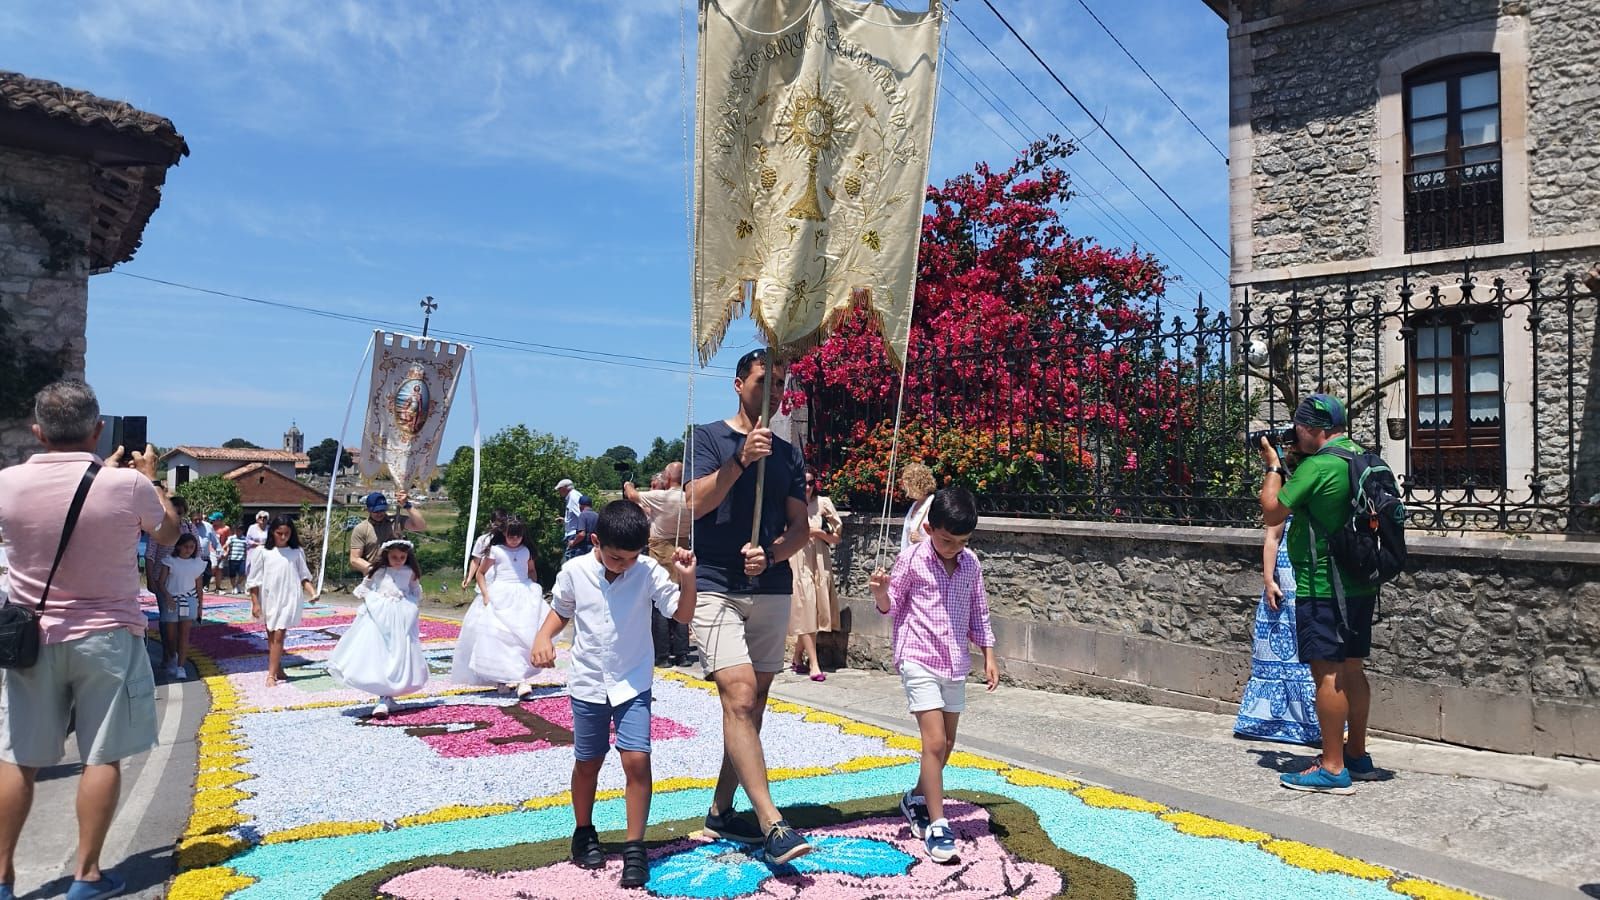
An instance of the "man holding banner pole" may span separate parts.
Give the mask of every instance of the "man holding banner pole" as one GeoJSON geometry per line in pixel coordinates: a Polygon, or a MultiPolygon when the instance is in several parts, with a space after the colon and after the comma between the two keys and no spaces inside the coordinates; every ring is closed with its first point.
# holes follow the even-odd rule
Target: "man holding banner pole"
{"type": "Polygon", "coordinates": [[[749,843],[762,843],[770,861],[779,865],[811,851],[812,847],[786,823],[771,799],[760,732],[771,682],[783,668],[792,586],[789,558],[804,549],[809,538],[803,463],[797,447],[771,434],[762,415],[770,403],[768,378],[782,378],[769,370],[767,350],[755,350],[738,360],[734,385],[740,404],[734,417],[696,427],[693,479],[686,487],[686,505],[699,515],[694,524],[698,598],[693,626],[709,675],[716,684],[723,711],[724,756],[704,828],[709,835],[749,843]],[[734,815],[734,790],[742,785],[755,810],[756,826],[734,815]]]}

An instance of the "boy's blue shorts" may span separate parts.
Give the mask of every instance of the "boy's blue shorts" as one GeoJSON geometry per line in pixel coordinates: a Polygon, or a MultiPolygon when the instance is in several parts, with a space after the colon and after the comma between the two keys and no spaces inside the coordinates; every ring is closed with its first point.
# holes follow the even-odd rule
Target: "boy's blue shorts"
{"type": "Polygon", "coordinates": [[[621,751],[651,752],[651,692],[647,690],[617,706],[571,698],[575,758],[580,762],[604,757],[610,748],[610,731],[614,722],[616,733],[616,748],[621,751]]]}

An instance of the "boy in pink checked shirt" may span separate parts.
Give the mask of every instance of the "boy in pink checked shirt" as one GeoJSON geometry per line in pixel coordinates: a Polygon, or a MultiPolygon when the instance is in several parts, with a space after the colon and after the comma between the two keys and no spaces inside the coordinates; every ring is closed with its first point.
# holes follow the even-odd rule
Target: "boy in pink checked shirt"
{"type": "Polygon", "coordinates": [[[995,691],[999,675],[993,650],[994,639],[979,560],[967,547],[978,521],[974,496],[963,488],[946,488],[935,493],[923,526],[929,537],[899,555],[892,572],[875,571],[869,581],[879,611],[893,616],[894,661],[900,673],[911,713],[918,721],[922,744],[921,773],[917,786],[902,797],[900,807],[914,835],[923,840],[930,859],[948,862],[957,856],[956,840],[943,811],[943,771],[953,750],[959,717],[965,706],[965,680],[971,668],[968,641],[982,648],[987,691],[995,691]]]}

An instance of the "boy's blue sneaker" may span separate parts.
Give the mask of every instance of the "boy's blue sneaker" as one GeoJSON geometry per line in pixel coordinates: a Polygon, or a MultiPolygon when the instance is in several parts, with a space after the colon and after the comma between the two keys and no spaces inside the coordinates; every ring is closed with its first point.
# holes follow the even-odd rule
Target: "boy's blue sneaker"
{"type": "Polygon", "coordinates": [[[704,820],[703,831],[709,837],[749,844],[763,843],[764,837],[756,825],[740,817],[731,808],[717,814],[708,813],[704,820]]]}
{"type": "Polygon", "coordinates": [[[931,859],[939,863],[947,862],[955,858],[957,854],[955,837],[952,830],[945,819],[941,819],[929,824],[924,841],[926,851],[931,859]]]}
{"type": "Polygon", "coordinates": [[[1284,787],[1295,790],[1343,795],[1353,794],[1352,778],[1348,768],[1337,774],[1328,771],[1320,763],[1303,772],[1280,775],[1280,782],[1284,787]]]}
{"type": "Polygon", "coordinates": [[[811,852],[814,848],[784,820],[780,819],[768,831],[764,841],[764,852],[772,865],[782,865],[811,852]]]}
{"type": "Polygon", "coordinates": [[[928,809],[924,799],[907,791],[900,800],[899,808],[909,827],[914,837],[921,839],[925,837],[930,822],[928,809]]]}
{"type": "Polygon", "coordinates": [[[1382,780],[1385,776],[1373,764],[1370,753],[1359,756],[1353,756],[1346,753],[1345,758],[1345,770],[1353,780],[1370,781],[1382,780]]]}
{"type": "Polygon", "coordinates": [[[66,893],[67,900],[96,900],[120,895],[125,890],[125,883],[110,872],[102,870],[99,879],[92,881],[74,880],[66,893]]]}

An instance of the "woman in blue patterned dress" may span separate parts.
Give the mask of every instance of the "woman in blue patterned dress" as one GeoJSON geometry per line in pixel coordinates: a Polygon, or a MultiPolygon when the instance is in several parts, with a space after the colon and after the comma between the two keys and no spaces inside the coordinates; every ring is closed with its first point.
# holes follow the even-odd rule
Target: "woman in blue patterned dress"
{"type": "Polygon", "coordinates": [[[1252,669],[1241,700],[1235,727],[1236,735],[1294,743],[1315,744],[1321,742],[1315,703],[1315,685],[1308,665],[1298,661],[1296,630],[1296,581],[1285,544],[1289,521],[1267,528],[1263,545],[1263,593],[1255,616],[1252,669]]]}

